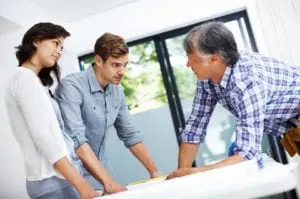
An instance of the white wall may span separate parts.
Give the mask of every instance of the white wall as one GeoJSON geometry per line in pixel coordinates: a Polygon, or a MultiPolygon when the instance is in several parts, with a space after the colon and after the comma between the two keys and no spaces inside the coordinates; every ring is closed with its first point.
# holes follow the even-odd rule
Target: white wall
{"type": "Polygon", "coordinates": [[[288,63],[293,64],[300,66],[300,58],[299,54],[300,48],[300,1],[298,0],[247,0],[247,8],[254,33],[256,37],[256,41],[258,45],[259,51],[269,56],[281,59],[288,63]]]}
{"type": "Polygon", "coordinates": [[[12,59],[14,55],[14,47],[19,39],[18,34],[14,34],[9,38],[0,38],[1,48],[0,52],[2,63],[2,71],[0,74],[0,121],[1,119],[0,128],[0,135],[1,139],[0,152],[0,192],[0,198],[10,198],[13,190],[17,190],[12,198],[25,198],[26,196],[25,188],[24,183],[24,177],[23,160],[22,155],[20,149],[17,144],[12,135],[8,121],[4,104],[4,93],[7,81],[13,70],[17,65],[17,61],[14,59],[12,59]]]}
{"type": "MultiPolygon", "coordinates": [[[[187,0],[183,1],[179,0],[141,0],[82,20],[66,25],[66,27],[72,34],[66,45],[67,52],[62,59],[63,74],[67,74],[78,70],[78,68],[76,56],[92,50],[94,42],[98,36],[107,31],[122,34],[127,40],[132,40],[156,33],[197,22],[213,16],[218,16],[247,7],[254,32],[259,49],[262,53],[276,55],[270,52],[278,47],[278,41],[282,39],[280,34],[275,38],[270,39],[277,26],[264,22],[265,18],[271,13],[267,6],[262,8],[258,0],[229,0],[225,1],[221,0],[211,1],[187,0]]],[[[2,63],[2,71],[0,75],[0,116],[1,120],[0,127],[1,138],[2,142],[0,146],[0,198],[25,198],[26,195],[25,190],[23,162],[21,152],[12,136],[4,108],[3,95],[5,86],[8,78],[17,64],[14,54],[14,48],[20,41],[24,31],[21,31],[17,33],[8,35],[0,39],[0,55],[2,63]]],[[[292,60],[286,60],[300,65],[297,48],[294,44],[300,44],[298,35],[291,37],[284,37],[288,40],[286,48],[286,54],[291,48],[294,52],[292,60]]],[[[285,28],[291,30],[299,30],[299,15],[284,9],[293,9],[282,6],[282,12],[288,13],[280,17],[288,21],[291,19],[291,15],[298,18],[291,23],[285,24],[285,28]]],[[[280,3],[285,0],[273,0],[272,4],[280,3]]],[[[276,16],[278,12],[271,12],[272,15],[276,16]]],[[[295,5],[299,7],[299,3],[294,0],[295,5]]],[[[280,22],[285,23],[285,21],[280,22]]]]}

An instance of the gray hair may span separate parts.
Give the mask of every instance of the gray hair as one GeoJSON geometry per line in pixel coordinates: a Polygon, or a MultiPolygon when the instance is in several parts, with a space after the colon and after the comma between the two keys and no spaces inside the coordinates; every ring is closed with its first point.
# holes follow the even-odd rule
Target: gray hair
{"type": "Polygon", "coordinates": [[[217,53],[221,56],[225,64],[228,65],[235,64],[238,58],[239,58],[239,54],[237,50],[237,46],[233,35],[231,31],[222,23],[218,22],[209,22],[196,27],[195,27],[189,31],[187,35],[184,40],[184,48],[187,53],[191,53],[195,51],[205,55],[209,55],[217,53]]]}

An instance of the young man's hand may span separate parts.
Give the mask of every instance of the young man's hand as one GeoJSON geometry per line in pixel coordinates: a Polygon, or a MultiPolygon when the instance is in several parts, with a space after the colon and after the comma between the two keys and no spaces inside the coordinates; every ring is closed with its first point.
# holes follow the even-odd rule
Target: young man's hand
{"type": "Polygon", "coordinates": [[[156,171],[152,173],[150,173],[150,178],[156,178],[161,176],[162,175],[160,171],[156,171]]]}
{"type": "Polygon", "coordinates": [[[104,194],[111,194],[120,192],[125,191],[128,189],[124,186],[112,180],[109,181],[104,183],[104,194]]]}
{"type": "Polygon", "coordinates": [[[102,194],[98,193],[91,187],[86,183],[82,184],[79,191],[80,199],[91,199],[95,197],[100,197],[101,195],[102,194]]]}

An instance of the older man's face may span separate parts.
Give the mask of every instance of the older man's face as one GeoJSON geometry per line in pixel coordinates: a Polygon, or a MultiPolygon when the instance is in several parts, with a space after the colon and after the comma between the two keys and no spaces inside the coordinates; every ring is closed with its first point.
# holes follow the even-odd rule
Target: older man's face
{"type": "Polygon", "coordinates": [[[212,66],[211,68],[212,63],[211,56],[209,55],[201,55],[197,52],[190,52],[192,53],[187,53],[188,60],[187,61],[187,67],[190,67],[199,80],[203,80],[210,79],[212,74],[212,66]]]}

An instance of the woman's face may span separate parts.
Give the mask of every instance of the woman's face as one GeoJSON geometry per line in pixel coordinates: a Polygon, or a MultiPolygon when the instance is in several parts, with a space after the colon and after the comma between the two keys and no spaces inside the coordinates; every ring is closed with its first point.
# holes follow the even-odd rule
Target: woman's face
{"type": "Polygon", "coordinates": [[[35,46],[37,50],[34,56],[36,56],[37,60],[42,67],[42,68],[46,67],[47,68],[52,67],[56,64],[60,57],[63,49],[64,39],[63,37],[60,37],[52,39],[47,39],[34,42],[34,46],[35,46]]]}

